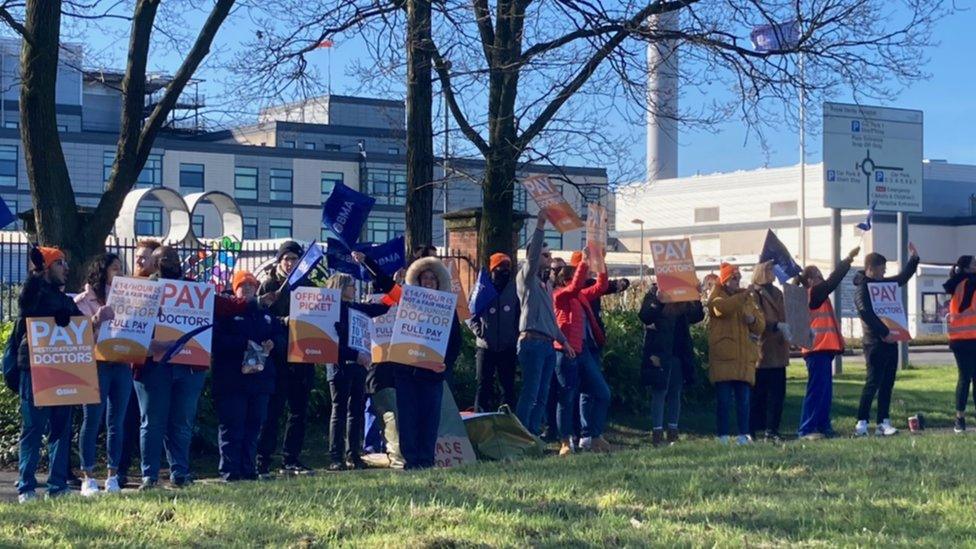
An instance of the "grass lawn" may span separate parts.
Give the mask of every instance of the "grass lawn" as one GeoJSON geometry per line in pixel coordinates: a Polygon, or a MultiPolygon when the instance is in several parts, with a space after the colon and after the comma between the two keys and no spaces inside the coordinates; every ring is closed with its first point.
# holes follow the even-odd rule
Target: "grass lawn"
{"type": "MultiPolygon", "coordinates": [[[[904,434],[889,439],[839,440],[725,448],[704,437],[659,450],[642,447],[607,455],[585,455],[415,473],[376,471],[229,486],[200,484],[182,491],[165,491],[89,501],[76,497],[28,505],[0,504],[0,546],[36,544],[82,545],[127,543],[137,545],[349,545],[431,547],[479,546],[808,545],[968,545],[976,541],[976,496],[971,479],[976,462],[975,437],[934,433],[918,436],[904,434]]],[[[927,368],[900,373],[893,420],[902,425],[909,412],[923,411],[935,424],[949,425],[955,368],[927,368]]],[[[837,382],[838,430],[850,429],[862,370],[853,369],[837,382]]],[[[799,367],[792,371],[786,429],[795,428],[802,382],[799,367]]],[[[711,430],[711,405],[687,409],[692,426],[711,430]]],[[[635,430],[623,429],[617,436],[631,444],[639,438],[635,430]]]]}

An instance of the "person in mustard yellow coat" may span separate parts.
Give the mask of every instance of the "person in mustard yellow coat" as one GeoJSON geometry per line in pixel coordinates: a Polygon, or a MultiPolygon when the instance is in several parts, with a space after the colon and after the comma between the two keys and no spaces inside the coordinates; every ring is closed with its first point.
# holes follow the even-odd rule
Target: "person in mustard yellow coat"
{"type": "Polygon", "coordinates": [[[717,404],[717,432],[720,442],[727,444],[729,440],[729,410],[734,396],[739,436],[737,440],[740,445],[751,443],[749,415],[750,407],[750,387],[754,385],[759,348],[759,337],[763,332],[765,325],[763,314],[755,301],[753,293],[741,288],[741,276],[738,267],[723,262],[720,270],[719,281],[710,294],[707,305],[710,318],[708,326],[709,340],[709,378],[716,388],[717,404]]]}

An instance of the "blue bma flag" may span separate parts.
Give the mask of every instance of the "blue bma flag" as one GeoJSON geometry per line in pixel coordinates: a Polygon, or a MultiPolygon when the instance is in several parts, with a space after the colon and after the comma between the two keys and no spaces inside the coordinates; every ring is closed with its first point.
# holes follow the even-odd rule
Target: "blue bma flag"
{"type": "Polygon", "coordinates": [[[870,207],[866,217],[865,221],[856,225],[856,227],[865,232],[870,231],[872,227],[872,220],[874,212],[876,205],[875,201],[870,207]]]}
{"type": "MultiPolygon", "coordinates": [[[[346,245],[337,239],[327,238],[326,254],[328,266],[331,270],[351,275],[358,280],[366,281],[370,280],[369,273],[352,259],[350,250],[346,245]]],[[[371,247],[371,243],[362,243],[354,246],[355,251],[360,251],[366,254],[366,249],[371,247]]]]}
{"type": "Polygon", "coordinates": [[[768,230],[761,254],[759,258],[760,263],[768,261],[772,261],[774,274],[781,283],[785,283],[790,279],[800,274],[801,270],[800,266],[795,262],[792,256],[784,244],[780,241],[772,230],[768,230]]]}
{"type": "Polygon", "coordinates": [[[764,53],[794,49],[799,45],[800,35],[800,29],[797,21],[788,21],[783,23],[761,25],[754,28],[750,34],[750,38],[754,48],[757,52],[764,53]]]}
{"type": "Polygon", "coordinates": [[[0,228],[3,228],[15,221],[16,221],[16,217],[11,211],[5,202],[1,197],[0,200],[0,228]]]}
{"type": "Polygon", "coordinates": [[[487,268],[483,266],[480,271],[469,300],[470,306],[470,311],[473,316],[479,316],[499,295],[491,280],[490,275],[487,268]]]}
{"type": "Polygon", "coordinates": [[[361,250],[363,253],[377,264],[384,274],[392,277],[397,271],[405,266],[405,238],[401,236],[380,245],[365,248],[361,250]]]}
{"type": "Polygon", "coordinates": [[[333,191],[323,205],[322,221],[324,226],[333,232],[339,240],[348,248],[352,248],[357,242],[363,226],[375,202],[375,199],[352,189],[339,182],[335,184],[333,191]]]}
{"type": "Polygon", "coordinates": [[[324,256],[322,249],[314,240],[309,245],[297,264],[293,269],[286,282],[290,290],[293,290],[321,261],[324,256]]]}

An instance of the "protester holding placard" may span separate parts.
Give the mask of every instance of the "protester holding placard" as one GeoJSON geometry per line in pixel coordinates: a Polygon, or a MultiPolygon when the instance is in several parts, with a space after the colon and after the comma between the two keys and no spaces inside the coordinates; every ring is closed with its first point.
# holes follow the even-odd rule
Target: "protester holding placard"
{"type": "Polygon", "coordinates": [[[511,273],[512,261],[508,255],[501,253],[491,254],[488,271],[495,298],[483,306],[475,302],[472,294],[472,318],[466,322],[476,337],[476,356],[477,389],[474,405],[477,412],[495,412],[499,404],[507,404],[513,411],[516,407],[515,376],[518,365],[517,351],[520,311],[516,280],[511,273]],[[496,398],[495,383],[496,372],[502,395],[501,403],[496,398]],[[482,308],[474,309],[475,304],[482,308]]]}
{"type": "MultiPolygon", "coordinates": [[[[455,313],[451,322],[450,333],[444,356],[444,367],[422,367],[399,363],[394,364],[397,413],[396,419],[400,446],[405,462],[404,469],[429,468],[435,466],[435,456],[445,377],[449,375],[460,352],[461,340],[460,324],[455,313]]],[[[443,292],[452,292],[450,275],[445,265],[436,257],[424,257],[414,261],[407,270],[405,284],[443,292]]],[[[400,308],[401,312],[406,304],[401,303],[400,308]]]]}
{"type": "Polygon", "coordinates": [[[976,290],[976,259],[971,255],[964,255],[959,257],[951,272],[950,278],[943,286],[946,292],[952,295],[948,317],[949,345],[957,361],[958,376],[955,394],[955,407],[956,415],[954,429],[956,433],[966,432],[965,410],[969,396],[970,386],[974,385],[973,394],[976,400],[976,308],[974,308],[973,295],[976,290]]]}
{"type": "MultiPolygon", "coordinates": [[[[268,413],[259,441],[257,462],[259,473],[263,475],[270,474],[271,461],[277,447],[281,418],[287,403],[288,411],[283,446],[284,463],[282,469],[283,474],[308,474],[312,471],[301,462],[300,457],[304,443],[309,402],[314,383],[314,365],[287,362],[288,340],[286,333],[275,339],[272,357],[277,364],[275,390],[268,405],[268,413]]],[[[279,246],[274,269],[258,290],[258,296],[271,296],[274,300],[269,307],[271,314],[280,320],[290,316],[290,293],[286,281],[305,251],[299,243],[289,240],[279,246]]],[[[297,286],[310,287],[310,282],[302,281],[297,286]]]]}
{"type": "MultiPolygon", "coordinates": [[[[70,450],[71,432],[71,406],[50,406],[40,407],[35,404],[30,368],[31,363],[27,333],[27,319],[35,317],[54,317],[57,325],[63,327],[70,325],[72,316],[83,315],[72,299],[61,290],[67,281],[68,267],[64,253],[57,248],[49,247],[31,248],[29,257],[32,269],[18,296],[19,317],[15,328],[16,332],[15,341],[19,341],[17,359],[19,378],[19,393],[22,424],[19,448],[19,479],[17,484],[18,500],[22,503],[35,499],[37,483],[35,475],[40,457],[41,443],[43,435],[48,435],[49,476],[47,481],[48,497],[56,497],[68,492],[66,475],[70,450]]],[[[111,315],[110,311],[103,311],[102,315],[111,315]]]]}
{"type": "MultiPolygon", "coordinates": [[[[256,467],[257,441],[266,416],[269,399],[274,390],[276,363],[268,356],[273,349],[275,336],[285,331],[284,324],[265,312],[256,309],[239,316],[215,320],[213,338],[213,360],[211,389],[218,420],[218,445],[220,456],[218,471],[222,479],[228,482],[258,478],[256,467]]],[[[257,279],[248,271],[236,271],[230,283],[236,297],[253,300],[259,285],[257,279]]]]}
{"type": "Polygon", "coordinates": [[[652,443],[655,447],[665,444],[665,422],[667,426],[667,443],[677,443],[683,384],[685,376],[685,343],[690,343],[690,339],[685,339],[690,325],[701,321],[704,317],[703,307],[700,301],[665,303],[661,301],[657,286],[652,286],[643,299],[638,315],[644,326],[644,335],[641,362],[641,382],[651,388],[651,409],[652,443]]]}
{"type": "Polygon", "coordinates": [[[760,336],[760,341],[755,384],[751,392],[750,431],[753,439],[760,433],[766,441],[781,442],[782,438],[779,432],[786,392],[786,372],[790,356],[790,341],[792,337],[787,319],[783,292],[774,285],[773,261],[766,261],[756,265],[753,274],[751,289],[763,314],[765,327],[760,336]]]}
{"type": "Polygon", "coordinates": [[[370,355],[366,352],[352,348],[349,344],[350,311],[355,311],[372,318],[384,315],[395,301],[397,293],[393,291],[395,285],[392,279],[381,270],[378,265],[360,252],[352,252],[353,260],[367,269],[375,281],[374,288],[388,294],[382,303],[356,303],[356,289],[355,280],[347,274],[335,274],[327,281],[327,288],[341,290],[340,319],[336,326],[339,343],[339,362],[327,366],[327,378],[330,385],[331,407],[330,429],[329,433],[330,471],[340,471],[350,468],[363,470],[366,466],[361,457],[364,422],[366,369],[370,363],[370,355]]]}
{"type": "Polygon", "coordinates": [[[825,281],[818,267],[811,265],[804,268],[798,280],[803,287],[808,288],[809,306],[811,313],[811,329],[813,333],[813,348],[802,350],[808,372],[808,379],[802,407],[798,435],[803,438],[835,437],[831,421],[833,360],[835,356],[844,352],[845,345],[831,301],[830,296],[839,286],[848,272],[854,259],[861,250],[857,246],[838,265],[825,281]]]}
{"type": "Polygon", "coordinates": [[[887,259],[879,253],[874,252],[867,254],[864,261],[865,269],[856,275],[854,281],[855,289],[854,302],[862,324],[862,341],[867,370],[865,383],[861,396],[857,417],[858,421],[855,430],[855,437],[868,436],[868,421],[873,401],[876,394],[878,402],[876,435],[891,436],[897,434],[898,430],[892,426],[889,418],[890,402],[898,365],[898,347],[892,331],[879,317],[875,312],[870,295],[870,284],[881,282],[892,282],[903,287],[914,275],[920,261],[914,245],[909,244],[910,259],[899,274],[894,277],[885,278],[887,259]]]}
{"type": "MultiPolygon", "coordinates": [[[[132,371],[128,363],[99,361],[97,365],[101,403],[83,405],[83,419],[79,440],[82,468],[84,475],[81,490],[82,496],[92,496],[98,494],[98,483],[92,475],[96,462],[96,445],[99,429],[104,420],[106,435],[107,476],[104,485],[105,493],[117,493],[121,491],[117,472],[123,444],[125,415],[133,389],[132,371]]],[[[92,265],[84,291],[75,297],[75,301],[82,313],[92,318],[95,338],[98,336],[100,324],[109,320],[103,313],[113,309],[106,305],[113,281],[123,270],[120,258],[114,254],[108,253],[98,257],[92,265]]]]}
{"type": "MultiPolygon", "coordinates": [[[[553,297],[556,320],[574,356],[567,355],[559,357],[556,368],[556,374],[560,385],[557,419],[561,440],[560,455],[569,455],[573,450],[570,438],[574,433],[573,410],[578,392],[583,395],[580,402],[581,430],[580,448],[603,452],[609,451],[610,447],[603,436],[610,399],[610,390],[600,370],[599,361],[600,348],[605,344],[605,336],[592,310],[591,301],[600,297],[606,291],[608,283],[606,270],[598,274],[596,284],[586,288],[585,283],[589,273],[588,262],[588,251],[583,251],[583,260],[575,267],[564,267],[557,277],[557,289],[553,297]]],[[[564,343],[556,343],[556,349],[564,349],[564,343]]]]}
{"type": "Polygon", "coordinates": [[[707,305],[710,316],[708,328],[709,354],[709,377],[716,390],[717,435],[721,443],[729,444],[730,420],[729,410],[734,396],[739,445],[751,444],[752,438],[749,433],[750,391],[755,379],[759,337],[765,327],[763,315],[756,303],[753,293],[741,288],[741,275],[737,266],[722,262],[718,281],[709,297],[707,305]]]}

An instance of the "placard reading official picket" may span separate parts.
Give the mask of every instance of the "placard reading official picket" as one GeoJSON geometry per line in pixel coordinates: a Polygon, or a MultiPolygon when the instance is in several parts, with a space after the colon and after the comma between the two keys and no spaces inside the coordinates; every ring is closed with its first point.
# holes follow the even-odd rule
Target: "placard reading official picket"
{"type": "Polygon", "coordinates": [[[650,244],[659,291],[659,295],[662,302],[671,302],[694,301],[700,299],[700,294],[698,288],[699,283],[695,269],[690,240],[686,239],[652,241],[650,244]]]}
{"type": "MultiPolygon", "coordinates": [[[[161,304],[154,337],[160,341],[174,341],[194,330],[213,323],[215,289],[211,284],[163,279],[161,304]]],[[[195,335],[176,353],[170,359],[170,363],[195,366],[210,366],[211,355],[212,329],[206,329],[195,335]]],[[[156,361],[162,358],[161,353],[155,357],[156,361]]]]}
{"type": "Polygon", "coordinates": [[[338,335],[335,325],[339,321],[341,292],[334,289],[311,287],[299,287],[291,291],[290,300],[288,362],[318,364],[338,362],[338,335]]]}
{"type": "Polygon", "coordinates": [[[114,318],[101,324],[95,349],[96,360],[140,364],[144,363],[148,354],[149,344],[154,332],[161,304],[163,287],[159,281],[115,276],[106,302],[114,311],[114,318]]]}
{"type": "Polygon", "coordinates": [[[896,282],[869,282],[868,289],[873,310],[878,317],[888,328],[896,341],[909,341],[911,337],[908,327],[907,313],[902,300],[902,291],[896,282]]]}
{"type": "MultiPolygon", "coordinates": [[[[370,332],[370,340],[372,363],[389,362],[389,345],[396,319],[397,306],[393,306],[384,314],[371,319],[370,332]]],[[[382,295],[374,295],[372,298],[373,302],[378,302],[382,297],[382,295]]]]}
{"type": "Polygon", "coordinates": [[[100,395],[97,369],[94,357],[94,341],[90,318],[83,316],[71,317],[69,325],[62,327],[57,325],[53,317],[27,318],[27,330],[31,380],[34,402],[37,407],[50,406],[92,404],[100,402],[100,395]]]}
{"type": "Polygon", "coordinates": [[[349,319],[348,340],[347,344],[349,348],[356,350],[363,353],[370,354],[371,350],[369,331],[370,333],[371,320],[369,316],[362,312],[349,308],[348,311],[349,319]]]}
{"type": "Polygon", "coordinates": [[[866,209],[873,203],[878,211],[922,212],[923,164],[923,111],[834,103],[827,102],[823,108],[823,157],[824,207],[847,209],[866,209]]]}
{"type": "Polygon", "coordinates": [[[400,363],[441,372],[445,369],[444,361],[455,312],[457,295],[452,292],[444,292],[416,286],[405,286],[402,293],[391,338],[389,360],[400,363]]]}
{"type": "Polygon", "coordinates": [[[552,184],[547,176],[534,176],[524,179],[522,182],[540,209],[544,213],[551,224],[561,233],[581,228],[583,223],[576,212],[563,196],[559,188],[552,184]]]}

